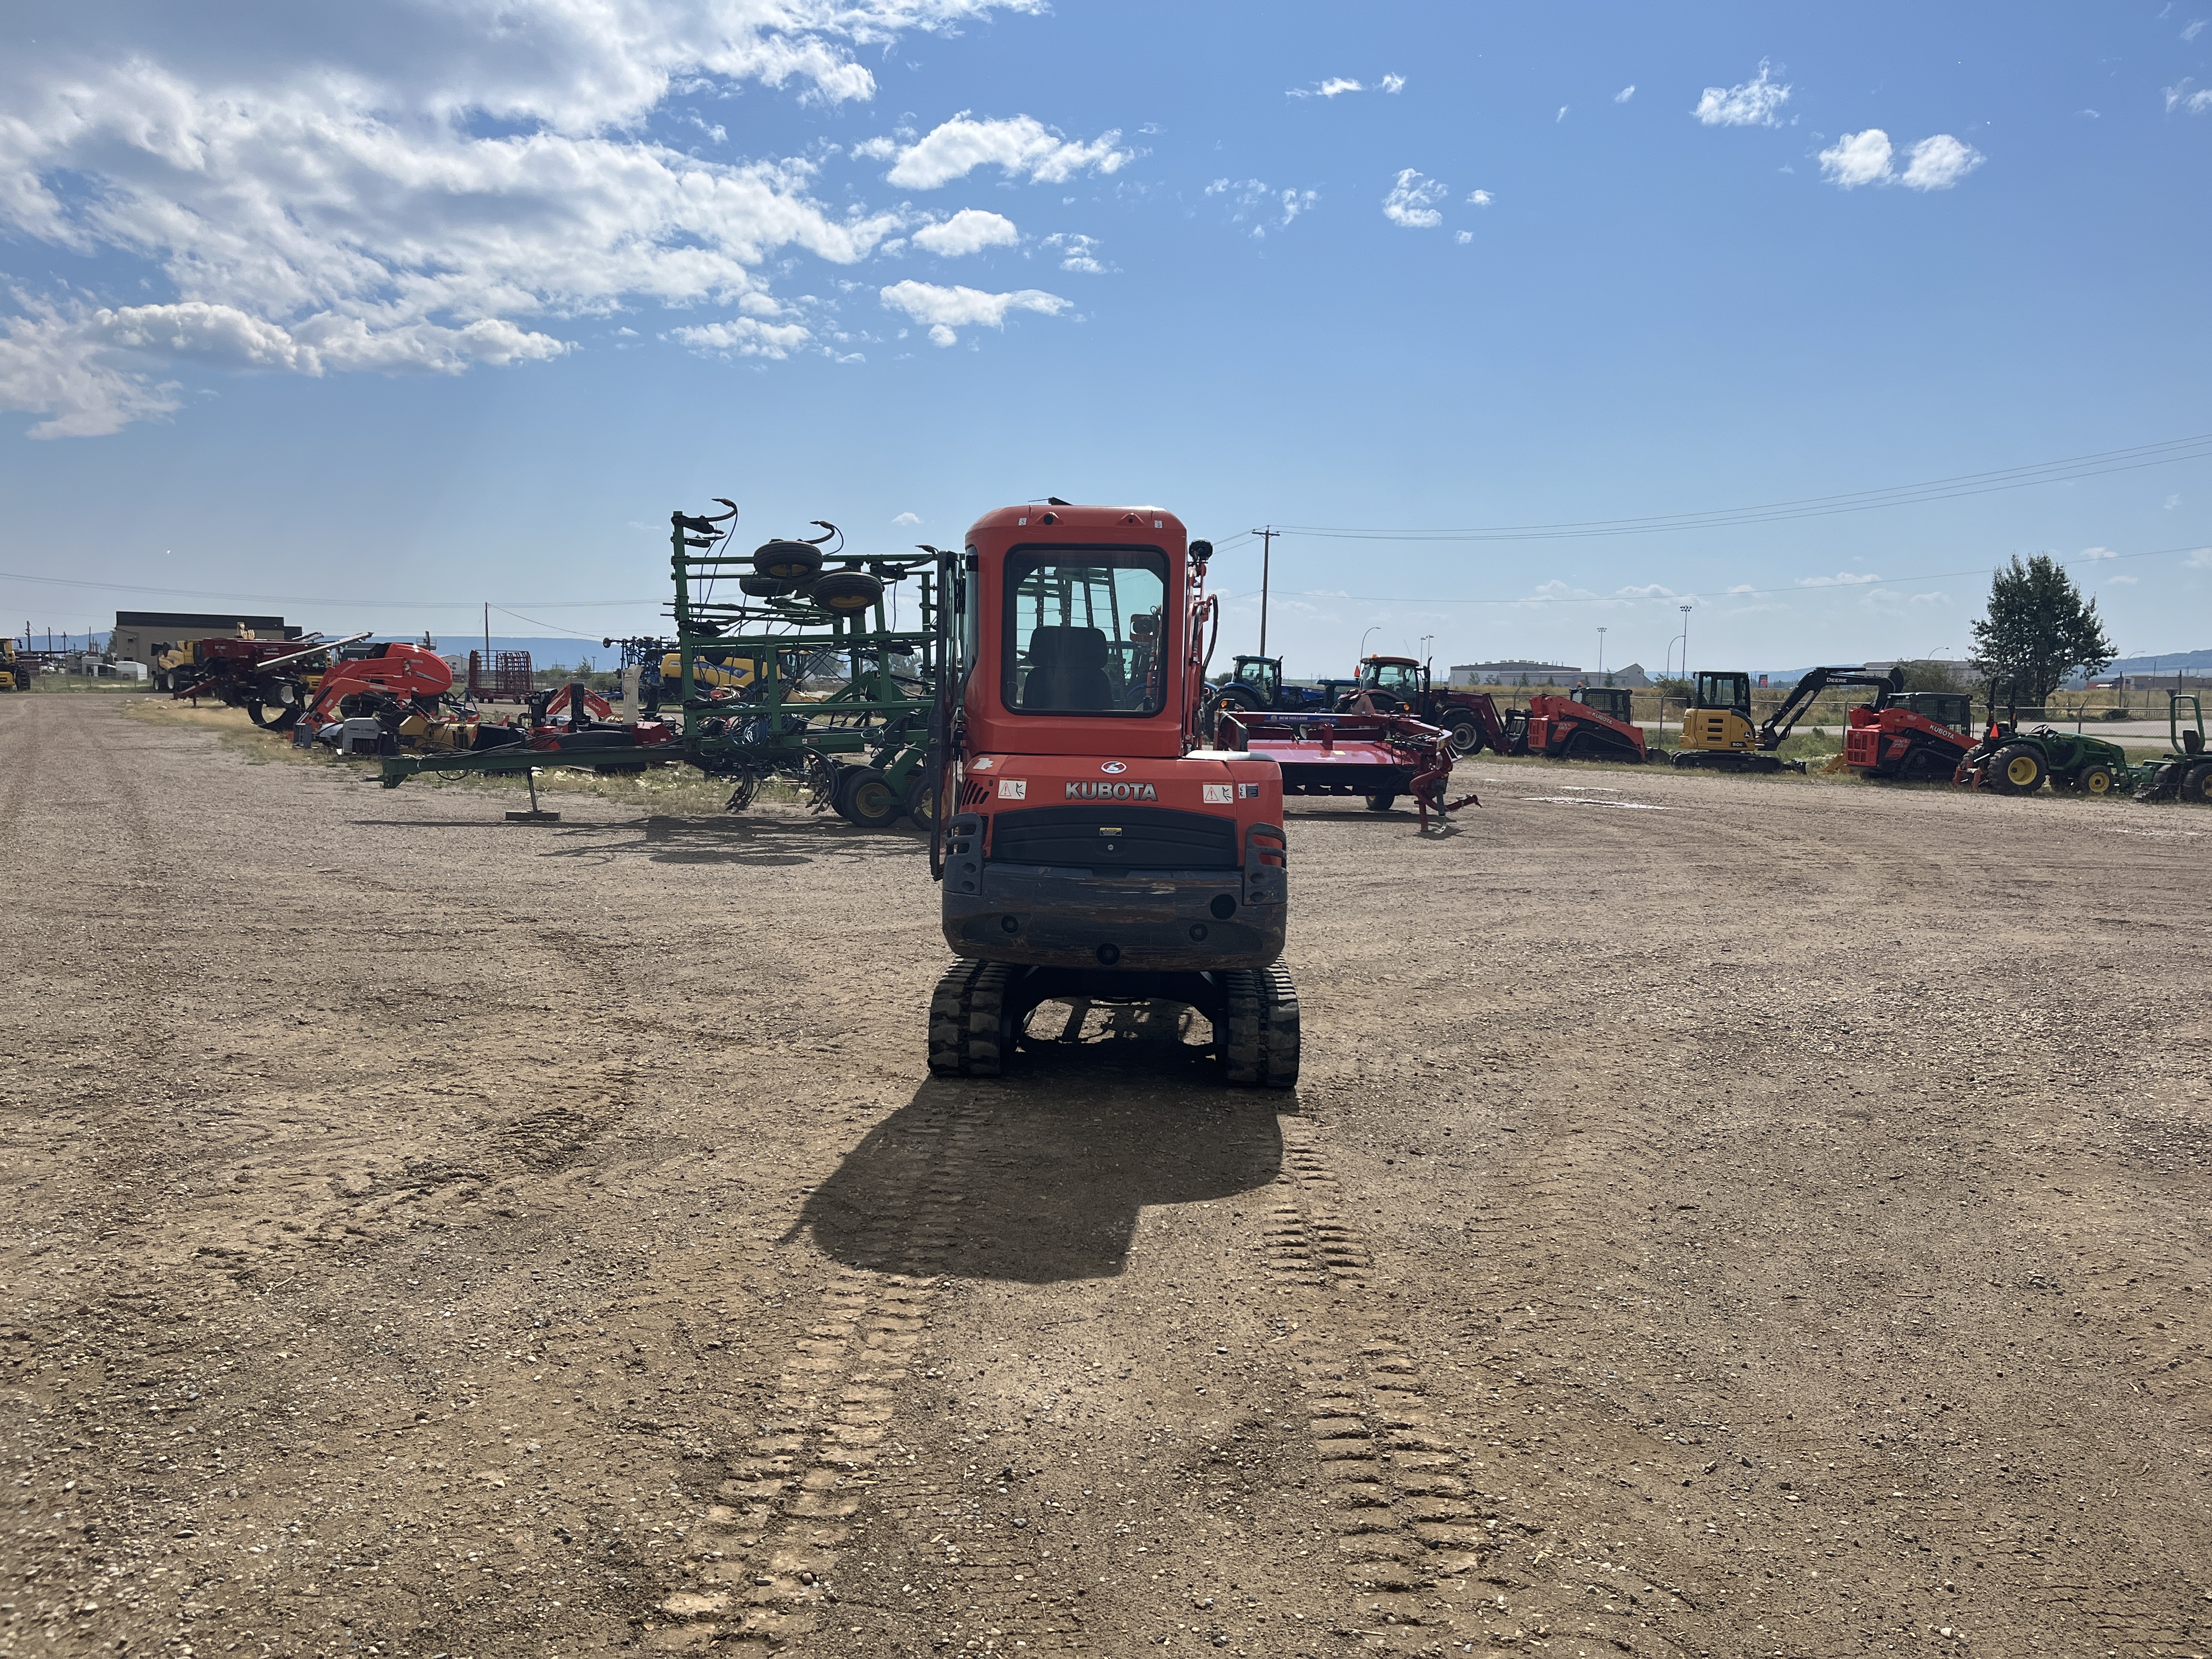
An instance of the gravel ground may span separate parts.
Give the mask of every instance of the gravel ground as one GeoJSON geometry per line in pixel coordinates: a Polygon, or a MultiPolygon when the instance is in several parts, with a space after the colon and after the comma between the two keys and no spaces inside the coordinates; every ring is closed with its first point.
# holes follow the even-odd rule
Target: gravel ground
{"type": "Polygon", "coordinates": [[[393,793],[120,701],[52,696],[0,700],[0,810],[14,994],[0,1001],[0,1433],[12,1501],[0,1520],[0,1654],[499,1656],[673,1650],[878,1656],[1064,1652],[1691,1654],[2191,1655],[2212,1651],[2212,1281],[2204,878],[2212,815],[2191,808],[1508,762],[1463,764],[1485,798],[1450,837],[1419,839],[1408,817],[1295,806],[1291,964],[1305,1006],[1306,1078],[1294,1098],[1225,1092],[1171,1017],[1040,1020],[1018,1077],[962,1084],[926,1078],[923,1007],[944,957],[920,844],[773,807],[733,818],[567,794],[558,827],[506,825],[495,793],[416,784],[393,793]]]}

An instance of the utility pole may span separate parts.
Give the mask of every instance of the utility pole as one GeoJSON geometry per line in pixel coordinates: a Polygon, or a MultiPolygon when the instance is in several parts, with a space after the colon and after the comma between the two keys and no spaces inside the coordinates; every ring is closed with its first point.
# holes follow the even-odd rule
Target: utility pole
{"type": "Polygon", "coordinates": [[[1270,526],[1255,529],[1249,532],[1261,538],[1263,544],[1262,603],[1260,629],[1259,655],[1264,659],[1267,654],[1267,617],[1271,565],[1272,538],[1277,533],[1270,526]]]}

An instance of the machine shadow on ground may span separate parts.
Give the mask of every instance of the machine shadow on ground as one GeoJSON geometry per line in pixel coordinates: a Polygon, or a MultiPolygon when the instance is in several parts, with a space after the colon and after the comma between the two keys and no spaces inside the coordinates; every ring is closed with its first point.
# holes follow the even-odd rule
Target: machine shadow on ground
{"type": "Polygon", "coordinates": [[[1290,1093],[1224,1088],[1208,1051],[1180,1040],[1173,1005],[1091,1012],[1074,1040],[1060,1040],[1072,1010],[1048,1003],[1031,1020],[1035,1037],[1000,1079],[933,1079],[855,1147],[805,1205],[798,1223],[834,1261],[863,1269],[1040,1284],[1121,1274],[1143,1208],[1228,1198],[1271,1183],[1281,1168],[1282,1144],[1277,1114],[1293,1106],[1290,1093]],[[942,1219],[918,1237],[910,1219],[926,1213],[942,1219]]]}
{"type": "MultiPolygon", "coordinates": [[[[478,819],[398,820],[356,819],[356,827],[449,830],[492,830],[538,841],[536,850],[548,856],[610,863],[641,857],[657,864],[774,867],[927,855],[927,837],[911,830],[874,831],[860,830],[834,817],[800,820],[739,817],[659,815],[597,822],[582,818],[547,824],[508,823],[502,814],[511,804],[501,800],[478,819]]],[[[550,811],[562,811],[561,799],[549,796],[544,803],[550,811]]]]}

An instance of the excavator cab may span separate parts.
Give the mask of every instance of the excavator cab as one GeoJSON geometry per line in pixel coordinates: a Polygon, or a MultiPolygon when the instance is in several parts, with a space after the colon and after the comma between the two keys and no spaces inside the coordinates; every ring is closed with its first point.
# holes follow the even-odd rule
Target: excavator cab
{"type": "Polygon", "coordinates": [[[1000,508],[971,526],[963,553],[941,555],[945,662],[933,732],[942,831],[933,829],[933,872],[941,882],[941,933],[957,960],[938,985],[930,1012],[929,1063],[939,1073],[996,1076],[1014,1054],[1029,1016],[1042,1002],[1185,1003],[1208,1022],[1227,1082],[1287,1088],[1297,1074],[1297,1006],[1281,957],[1286,927],[1287,878],[1281,770],[1270,758],[1200,748],[1198,719],[1216,605],[1203,592],[1210,543],[1188,540],[1182,523],[1165,510],[1054,503],[1000,508]]]}
{"type": "Polygon", "coordinates": [[[1759,734],[1751,717],[1751,676],[1741,672],[1700,672],[1695,676],[1692,702],[1685,711],[1680,745],[1675,759],[1677,766],[1740,766],[1759,750],[1759,734]]]}

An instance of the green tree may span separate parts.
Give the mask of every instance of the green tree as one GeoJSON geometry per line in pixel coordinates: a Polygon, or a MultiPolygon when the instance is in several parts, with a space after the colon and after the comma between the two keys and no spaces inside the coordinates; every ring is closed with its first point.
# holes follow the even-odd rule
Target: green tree
{"type": "Polygon", "coordinates": [[[2008,568],[1995,571],[1985,617],[1972,623],[1978,665],[1989,682],[1993,706],[2008,687],[2023,702],[2041,706],[2051,692],[2076,672],[2095,676],[2118,655],[2104,629],[2094,599],[2087,599],[2052,555],[2037,554],[2024,562],[2015,555],[2008,568]]]}

